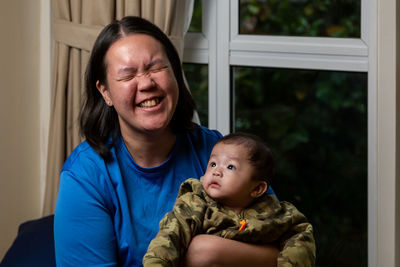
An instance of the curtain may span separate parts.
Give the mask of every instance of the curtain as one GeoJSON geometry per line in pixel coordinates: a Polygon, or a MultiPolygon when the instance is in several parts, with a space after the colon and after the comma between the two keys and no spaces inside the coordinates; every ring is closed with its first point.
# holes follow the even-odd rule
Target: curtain
{"type": "Polygon", "coordinates": [[[70,153],[82,140],[79,134],[78,124],[78,116],[82,100],[84,85],[84,71],[89,58],[90,52],[96,38],[102,28],[114,20],[129,15],[141,16],[156,24],[167,34],[177,49],[182,60],[184,36],[188,28],[192,13],[194,0],[52,0],[54,48],[53,66],[52,95],[51,111],[46,169],[46,176],[42,214],[44,216],[54,213],[55,205],[58,191],[60,171],[65,160],[70,153]]]}

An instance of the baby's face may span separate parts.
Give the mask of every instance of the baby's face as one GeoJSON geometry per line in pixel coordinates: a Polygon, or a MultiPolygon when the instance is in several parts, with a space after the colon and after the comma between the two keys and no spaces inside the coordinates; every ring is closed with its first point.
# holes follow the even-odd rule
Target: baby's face
{"type": "Polygon", "coordinates": [[[248,152],[246,148],[240,145],[219,143],[212,150],[205,175],[203,177],[202,184],[207,194],[214,199],[219,201],[223,205],[234,210],[243,208],[250,204],[253,199],[250,194],[259,182],[254,180],[253,177],[254,168],[248,159],[248,152]]]}

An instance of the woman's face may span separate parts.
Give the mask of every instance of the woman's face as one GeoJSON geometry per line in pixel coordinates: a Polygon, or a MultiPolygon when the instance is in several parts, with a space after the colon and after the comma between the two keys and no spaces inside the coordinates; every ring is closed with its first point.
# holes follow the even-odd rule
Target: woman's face
{"type": "Polygon", "coordinates": [[[151,133],[164,130],[168,128],[176,107],[179,95],[178,85],[168,58],[161,44],[151,36],[143,34],[131,34],[117,41],[111,45],[105,56],[106,66],[107,84],[101,84],[97,81],[97,86],[108,106],[114,106],[118,116],[122,134],[151,133]]]}

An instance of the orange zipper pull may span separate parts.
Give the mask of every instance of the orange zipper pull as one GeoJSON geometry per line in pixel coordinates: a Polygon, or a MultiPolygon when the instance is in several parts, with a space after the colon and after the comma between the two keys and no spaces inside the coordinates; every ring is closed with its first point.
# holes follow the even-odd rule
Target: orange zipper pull
{"type": "Polygon", "coordinates": [[[246,222],[243,218],[240,222],[240,226],[238,230],[239,231],[241,231],[245,229],[247,223],[246,222]]]}

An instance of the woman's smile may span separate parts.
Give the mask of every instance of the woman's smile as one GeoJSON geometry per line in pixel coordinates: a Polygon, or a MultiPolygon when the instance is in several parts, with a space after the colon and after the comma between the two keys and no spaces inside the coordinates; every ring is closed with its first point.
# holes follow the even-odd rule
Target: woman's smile
{"type": "Polygon", "coordinates": [[[162,99],[160,98],[151,98],[153,99],[148,99],[143,101],[136,106],[138,106],[142,108],[149,108],[153,107],[157,105],[161,102],[162,99]]]}

